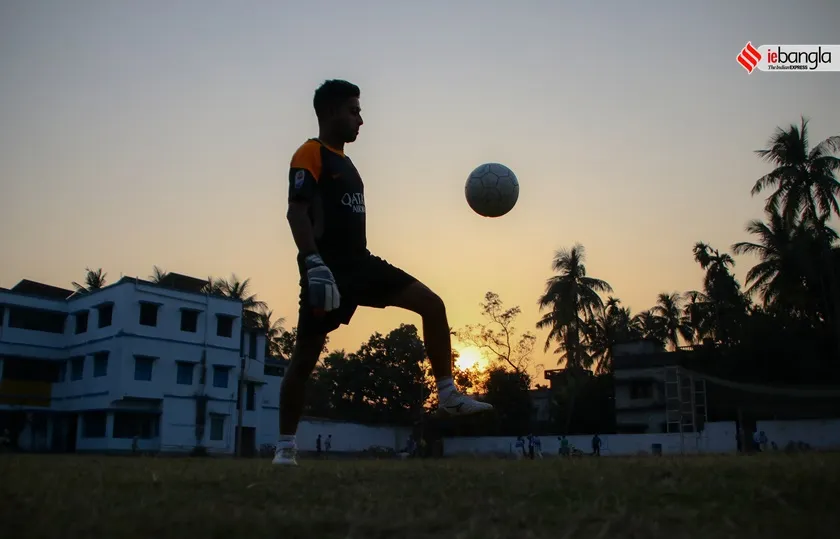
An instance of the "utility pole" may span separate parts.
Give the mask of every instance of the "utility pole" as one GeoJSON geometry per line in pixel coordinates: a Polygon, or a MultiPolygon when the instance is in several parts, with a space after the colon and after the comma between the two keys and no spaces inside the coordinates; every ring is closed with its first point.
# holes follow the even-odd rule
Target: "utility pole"
{"type": "Polygon", "coordinates": [[[240,369],[238,385],[238,392],[237,401],[238,405],[237,416],[236,443],[236,456],[241,458],[242,452],[243,411],[244,405],[243,392],[245,384],[245,364],[246,358],[245,354],[240,351],[240,369]]]}
{"type": "MultiPolygon", "coordinates": [[[[245,339],[244,315],[243,317],[243,327],[241,328],[240,351],[240,367],[238,385],[237,406],[238,404],[237,415],[236,442],[236,457],[242,457],[242,437],[243,425],[244,394],[246,366],[245,339]]],[[[250,338],[248,340],[250,347],[250,338]]]]}

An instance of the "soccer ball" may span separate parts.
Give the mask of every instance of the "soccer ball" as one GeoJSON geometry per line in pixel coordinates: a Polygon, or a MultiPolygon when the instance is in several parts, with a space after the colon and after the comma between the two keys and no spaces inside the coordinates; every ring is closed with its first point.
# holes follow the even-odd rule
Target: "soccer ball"
{"type": "Polygon", "coordinates": [[[471,209],[480,215],[487,217],[500,217],[509,212],[515,205],[518,199],[519,191],[519,185],[516,175],[506,166],[496,163],[485,163],[474,169],[467,179],[465,190],[466,199],[471,209]]]}

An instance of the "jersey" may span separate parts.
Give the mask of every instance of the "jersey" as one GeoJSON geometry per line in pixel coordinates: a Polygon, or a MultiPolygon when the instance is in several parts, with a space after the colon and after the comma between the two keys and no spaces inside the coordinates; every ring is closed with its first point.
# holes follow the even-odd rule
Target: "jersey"
{"type": "Polygon", "coordinates": [[[350,159],[343,152],[330,148],[317,139],[309,139],[297,149],[290,162],[289,183],[289,202],[305,202],[309,204],[309,215],[315,234],[316,245],[321,256],[328,265],[336,264],[369,254],[366,239],[366,211],[363,180],[350,159]]]}

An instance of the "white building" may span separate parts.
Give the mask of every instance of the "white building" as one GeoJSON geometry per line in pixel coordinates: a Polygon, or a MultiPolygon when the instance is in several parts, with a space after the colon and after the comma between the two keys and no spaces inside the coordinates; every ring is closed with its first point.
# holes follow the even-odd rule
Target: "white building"
{"type": "Polygon", "coordinates": [[[638,434],[695,432],[700,431],[707,418],[705,380],[686,376],[680,366],[687,352],[666,352],[660,343],[648,339],[616,344],[613,348],[613,369],[615,400],[616,428],[618,433],[638,434]]]}
{"type": "Polygon", "coordinates": [[[238,420],[238,386],[242,363],[245,367],[242,424],[243,454],[251,453],[260,444],[276,440],[279,390],[284,365],[266,358],[265,336],[251,324],[243,324],[242,302],[200,292],[206,281],[171,273],[157,284],[130,277],[99,290],[83,294],[25,280],[9,290],[0,289],[0,429],[9,429],[20,447],[35,450],[72,451],[96,450],[189,451],[201,446],[209,452],[234,453],[238,420]]]}

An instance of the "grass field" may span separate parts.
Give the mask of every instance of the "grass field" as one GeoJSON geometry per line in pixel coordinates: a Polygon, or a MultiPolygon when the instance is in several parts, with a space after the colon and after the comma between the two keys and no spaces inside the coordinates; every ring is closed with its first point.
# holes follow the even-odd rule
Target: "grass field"
{"type": "Polygon", "coordinates": [[[273,469],[267,460],[11,455],[0,455],[0,535],[16,539],[41,537],[138,538],[168,537],[195,538],[400,538],[642,538],[767,538],[832,537],[840,525],[840,454],[730,456],[726,457],[547,459],[543,461],[516,461],[481,459],[411,460],[306,460],[297,469],[273,469]]]}

